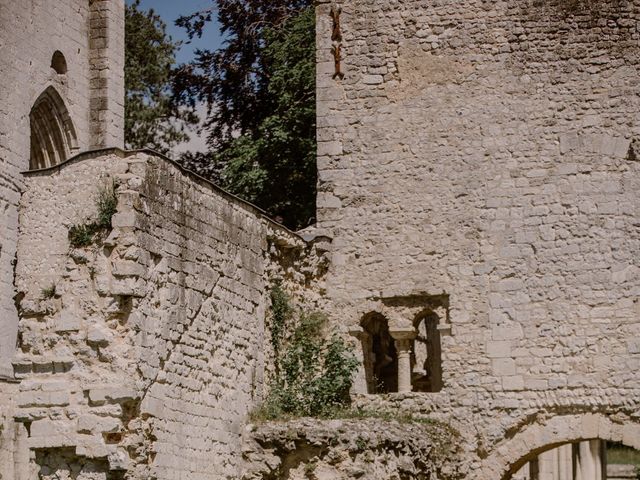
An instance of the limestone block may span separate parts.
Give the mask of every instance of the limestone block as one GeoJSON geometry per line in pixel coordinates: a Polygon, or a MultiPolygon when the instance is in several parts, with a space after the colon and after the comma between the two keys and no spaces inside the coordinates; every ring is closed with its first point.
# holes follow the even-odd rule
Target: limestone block
{"type": "Polygon", "coordinates": [[[90,345],[94,345],[103,347],[108,345],[112,342],[113,338],[113,334],[106,327],[99,325],[92,325],[88,328],[87,337],[87,341],[90,345]]]}
{"type": "Polygon", "coordinates": [[[121,421],[117,418],[101,416],[90,414],[78,416],[77,425],[77,429],[78,433],[92,433],[113,432],[117,431],[122,426],[121,421]]]}
{"type": "Polygon", "coordinates": [[[622,442],[626,445],[631,447],[637,450],[640,450],[640,425],[634,424],[628,424],[623,427],[622,432],[622,442]]]}
{"type": "Polygon", "coordinates": [[[319,192],[317,200],[318,205],[324,208],[341,208],[342,204],[341,200],[337,197],[329,193],[319,192]]]}
{"type": "Polygon", "coordinates": [[[114,296],[124,296],[143,297],[146,292],[146,282],[140,278],[136,277],[124,277],[122,278],[111,278],[108,284],[108,292],[114,296]]]}
{"type": "Polygon", "coordinates": [[[108,457],[115,449],[115,447],[110,445],[105,445],[101,438],[87,435],[78,435],[75,449],[76,455],[88,458],[101,458],[108,457]]]}
{"type": "Polygon", "coordinates": [[[381,75],[374,75],[370,74],[368,75],[364,75],[362,80],[364,84],[369,85],[379,85],[383,83],[385,78],[381,75]]]}
{"type": "Polygon", "coordinates": [[[67,308],[62,310],[59,314],[54,320],[55,327],[54,328],[56,332],[65,332],[76,331],[80,330],[81,326],[81,321],[76,312],[72,310],[67,308]]]}
{"type": "Polygon", "coordinates": [[[514,376],[516,372],[515,360],[508,358],[500,358],[492,360],[492,364],[493,374],[497,376],[514,376]]]}
{"type": "Polygon", "coordinates": [[[591,415],[588,414],[583,417],[582,422],[582,434],[583,438],[598,438],[600,434],[599,430],[600,424],[600,416],[591,414],[591,415]]]}
{"type": "Polygon", "coordinates": [[[325,142],[318,142],[318,155],[325,156],[335,156],[343,154],[343,146],[341,142],[335,141],[329,141],[325,142]]]}
{"type": "Polygon", "coordinates": [[[112,218],[112,226],[115,228],[131,228],[137,226],[137,216],[135,212],[131,211],[121,212],[115,214],[112,218]]]}
{"type": "Polygon", "coordinates": [[[88,389],[90,402],[94,405],[100,405],[106,402],[113,402],[120,403],[133,400],[137,398],[137,393],[134,389],[123,386],[115,385],[104,385],[102,386],[93,386],[88,389]]]}
{"type": "Polygon", "coordinates": [[[131,461],[129,456],[127,452],[123,448],[119,448],[112,452],[108,456],[109,468],[113,471],[126,471],[130,466],[131,461]]]}
{"type": "Polygon", "coordinates": [[[113,262],[112,274],[117,277],[138,276],[144,276],[146,272],[146,268],[142,265],[135,261],[125,260],[121,260],[113,262]]]}
{"type": "Polygon", "coordinates": [[[74,430],[74,423],[66,420],[55,421],[49,420],[39,420],[31,423],[30,434],[31,437],[38,437],[64,435],[71,434],[74,430]]]}
{"type": "Polygon", "coordinates": [[[511,356],[511,351],[512,341],[487,341],[486,351],[489,358],[505,358],[511,356]]]}
{"type": "Polygon", "coordinates": [[[65,406],[69,405],[70,401],[70,394],[66,391],[60,391],[50,392],[35,390],[37,391],[28,391],[20,392],[15,399],[19,407],[42,407],[65,406]]]}
{"type": "Polygon", "coordinates": [[[521,324],[517,323],[512,323],[492,327],[492,339],[496,341],[515,340],[519,339],[523,337],[523,329],[521,324]]]}

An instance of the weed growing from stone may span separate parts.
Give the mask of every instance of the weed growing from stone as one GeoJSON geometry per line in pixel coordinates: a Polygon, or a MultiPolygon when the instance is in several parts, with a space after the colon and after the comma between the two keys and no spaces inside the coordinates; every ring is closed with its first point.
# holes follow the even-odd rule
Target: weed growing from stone
{"type": "Polygon", "coordinates": [[[308,463],[304,466],[305,473],[308,477],[309,476],[313,475],[317,467],[317,463],[316,461],[312,461],[308,463]]]}
{"type": "Polygon", "coordinates": [[[117,211],[117,199],[115,187],[115,183],[113,181],[102,186],[99,190],[95,198],[95,202],[97,209],[97,215],[95,220],[84,224],[74,225],[69,228],[68,236],[71,246],[75,248],[87,247],[93,243],[97,233],[110,230],[112,218],[117,211]]]}
{"type": "Polygon", "coordinates": [[[271,342],[274,353],[274,357],[278,358],[280,353],[280,348],[284,338],[284,334],[286,325],[292,317],[293,311],[286,294],[279,283],[274,285],[270,293],[271,301],[271,323],[270,327],[271,335],[271,342]]]}
{"type": "Polygon", "coordinates": [[[117,200],[115,183],[112,181],[99,189],[95,200],[98,211],[96,224],[101,228],[106,229],[110,229],[111,227],[112,218],[117,211],[117,200]]]}
{"type": "Polygon", "coordinates": [[[70,227],[68,237],[71,244],[74,248],[79,248],[88,246],[92,244],[95,234],[100,230],[95,223],[87,223],[89,224],[74,225],[70,227]]]}
{"type": "Polygon", "coordinates": [[[353,419],[377,419],[385,421],[395,421],[399,423],[406,424],[414,423],[415,424],[439,424],[439,421],[426,417],[416,417],[409,413],[386,410],[372,410],[356,408],[336,408],[327,412],[326,419],[342,419],[346,420],[353,419]]]}
{"type": "Polygon", "coordinates": [[[57,285],[53,284],[51,286],[44,288],[41,290],[41,294],[42,298],[46,300],[54,298],[56,295],[56,286],[57,285]]]}
{"type": "Polygon", "coordinates": [[[336,334],[326,335],[327,318],[323,314],[316,312],[295,312],[289,303],[289,299],[279,285],[272,289],[272,320],[271,331],[272,346],[275,353],[276,368],[266,401],[253,415],[254,420],[271,420],[304,416],[323,417],[334,409],[346,407],[350,401],[349,392],[358,363],[350,347],[336,334]],[[288,320],[292,320],[294,324],[292,333],[287,336],[284,331],[288,320]]]}

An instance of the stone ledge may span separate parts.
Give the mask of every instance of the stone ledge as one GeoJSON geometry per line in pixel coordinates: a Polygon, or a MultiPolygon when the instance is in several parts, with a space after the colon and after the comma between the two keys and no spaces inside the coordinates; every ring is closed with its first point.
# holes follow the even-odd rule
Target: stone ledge
{"type": "Polygon", "coordinates": [[[242,478],[246,480],[266,478],[284,478],[283,473],[287,470],[291,479],[303,478],[312,471],[317,480],[361,478],[373,478],[384,480],[395,478],[436,478],[444,480],[455,480],[465,478],[466,472],[463,466],[462,450],[458,434],[446,424],[404,421],[378,418],[367,418],[328,420],[306,418],[279,423],[275,422],[248,426],[245,433],[246,441],[243,450],[245,466],[242,478]]]}

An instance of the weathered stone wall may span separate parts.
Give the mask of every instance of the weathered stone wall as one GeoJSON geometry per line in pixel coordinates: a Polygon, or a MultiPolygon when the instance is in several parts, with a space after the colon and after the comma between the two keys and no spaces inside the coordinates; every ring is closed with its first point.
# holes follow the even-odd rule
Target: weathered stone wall
{"type": "Polygon", "coordinates": [[[14,397],[18,390],[18,384],[14,381],[2,380],[0,383],[0,480],[22,480],[17,472],[20,471],[26,461],[25,457],[19,455],[18,447],[22,439],[21,435],[23,431],[20,427],[14,420],[14,397]]]}
{"type": "Polygon", "coordinates": [[[398,479],[425,479],[460,480],[464,478],[465,453],[458,441],[458,434],[447,426],[431,422],[413,422],[388,419],[360,418],[340,420],[328,420],[306,419],[260,425],[248,425],[243,455],[247,463],[242,480],[348,480],[357,478],[387,480],[398,479]]]}
{"type": "Polygon", "coordinates": [[[29,427],[28,447],[35,453],[32,465],[54,478],[73,466],[83,472],[78,479],[102,479],[126,471],[130,478],[173,478],[213,479],[232,478],[239,473],[242,429],[250,409],[262,399],[266,358],[265,327],[270,279],[282,278],[304,290],[305,282],[294,273],[314,266],[305,241],[269,221],[257,210],[160,157],[141,152],[128,155],[116,150],[82,156],[61,167],[29,174],[21,208],[17,274],[21,318],[19,352],[14,364],[21,381],[15,418],[29,427]],[[111,232],[100,231],[90,246],[74,248],[69,241],[69,227],[90,223],[97,216],[95,197],[115,181],[118,205],[111,232]],[[282,265],[273,260],[283,248],[297,253],[293,262],[282,265]]]}
{"type": "Polygon", "coordinates": [[[63,0],[52,2],[41,0],[1,0],[0,5],[0,70],[3,80],[0,90],[0,213],[0,375],[10,375],[8,360],[15,349],[17,325],[17,313],[14,305],[13,266],[15,261],[18,221],[17,204],[24,185],[20,172],[29,169],[30,135],[29,113],[35,101],[47,87],[53,87],[61,96],[68,110],[78,137],[77,152],[96,146],[121,146],[123,142],[123,74],[124,2],[120,0],[63,0]],[[58,50],[65,56],[68,69],[66,74],[57,74],[51,66],[53,53],[58,50]]]}
{"type": "Polygon", "coordinates": [[[135,309],[144,317],[139,368],[146,386],[140,413],[154,416],[153,431],[155,436],[153,474],[160,478],[177,478],[187,475],[192,479],[233,478],[237,475],[242,432],[249,410],[262,399],[265,363],[265,346],[269,335],[265,328],[266,309],[269,305],[269,278],[282,269],[270,265],[270,250],[282,241],[295,250],[305,247],[301,240],[257,215],[257,211],[230,197],[214,190],[208,182],[184,174],[174,165],[162,160],[140,158],[147,164],[139,199],[135,203],[141,249],[150,254],[147,293],[135,309]]]}
{"type": "Polygon", "coordinates": [[[326,282],[336,321],[355,329],[365,314],[380,311],[394,324],[411,324],[415,313],[436,303],[446,309],[441,321],[444,390],[435,394],[415,394],[407,401],[430,405],[419,408],[456,419],[478,453],[491,451],[508,435],[526,428],[528,416],[587,411],[631,414],[639,408],[640,322],[637,295],[640,284],[640,235],[638,229],[640,170],[637,153],[640,99],[638,31],[640,1],[438,2],[360,0],[341,3],[342,80],[333,77],[331,3],[323,2],[318,11],[318,107],[319,227],[333,235],[332,265],[326,282]]]}

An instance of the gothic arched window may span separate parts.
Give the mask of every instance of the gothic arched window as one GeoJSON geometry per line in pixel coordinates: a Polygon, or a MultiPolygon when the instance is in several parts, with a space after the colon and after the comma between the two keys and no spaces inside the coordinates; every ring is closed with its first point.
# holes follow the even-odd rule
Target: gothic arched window
{"type": "Polygon", "coordinates": [[[77,150],[77,140],[76,133],[67,109],[61,97],[53,87],[48,87],[38,98],[31,109],[30,116],[31,137],[30,170],[47,168],[61,163],[70,157],[72,151],[77,150]]]}

